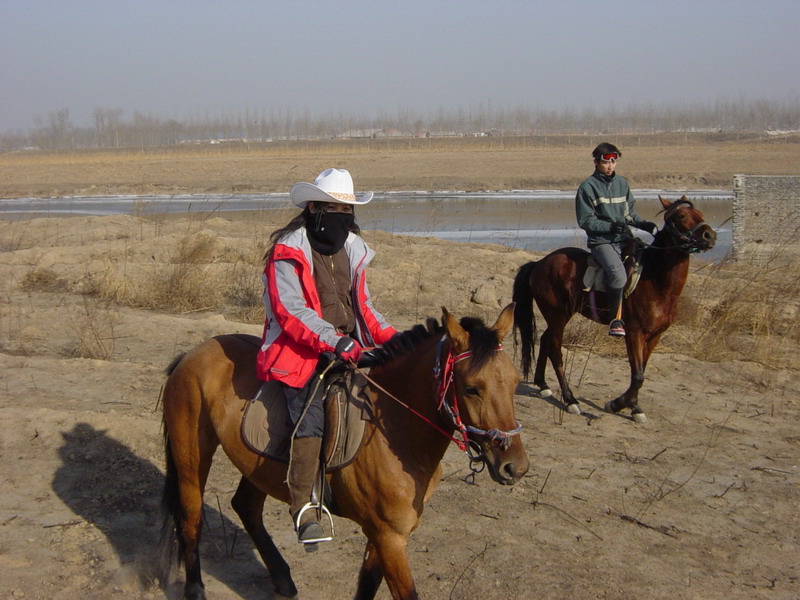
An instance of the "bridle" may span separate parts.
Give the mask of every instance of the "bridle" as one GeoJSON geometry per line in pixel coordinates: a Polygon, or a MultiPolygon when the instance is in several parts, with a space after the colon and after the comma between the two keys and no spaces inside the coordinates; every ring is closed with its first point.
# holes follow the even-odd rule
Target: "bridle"
{"type": "MultiPolygon", "coordinates": [[[[444,347],[448,336],[444,336],[440,339],[437,349],[437,358],[433,371],[433,375],[437,390],[438,411],[447,418],[459,433],[460,438],[451,437],[452,441],[469,456],[471,469],[474,462],[483,462],[485,455],[479,444],[474,438],[487,438],[489,442],[506,450],[511,446],[513,436],[519,435],[523,426],[517,421],[517,427],[510,431],[506,431],[495,428],[485,430],[464,424],[460,416],[458,396],[454,387],[452,393],[448,395],[454,376],[454,368],[455,364],[472,356],[472,351],[467,351],[454,355],[449,347],[445,353],[444,347]]],[[[502,351],[502,344],[498,344],[496,351],[502,351]]]]}
{"type": "MultiPolygon", "coordinates": [[[[454,436],[395,396],[378,384],[356,365],[350,365],[374,386],[385,394],[431,426],[451,441],[462,451],[466,453],[470,461],[470,469],[476,474],[483,469],[485,454],[479,444],[474,438],[483,437],[504,450],[508,449],[512,442],[511,438],[519,434],[523,427],[518,421],[516,429],[505,431],[495,428],[485,430],[464,424],[460,416],[457,393],[454,388],[452,394],[448,394],[454,378],[454,364],[472,357],[472,351],[467,351],[454,356],[449,347],[445,353],[444,348],[448,336],[444,335],[440,340],[437,347],[437,356],[433,371],[437,402],[437,410],[451,423],[458,433],[458,437],[454,436]],[[481,467],[476,467],[475,463],[480,463],[481,467]]],[[[498,344],[497,351],[502,351],[502,345],[498,344]]]]}
{"type": "MultiPolygon", "coordinates": [[[[677,249],[690,254],[697,253],[703,250],[694,238],[694,234],[702,227],[708,225],[702,220],[690,230],[685,232],[680,232],[670,219],[682,205],[688,205],[689,208],[694,208],[693,204],[687,200],[677,200],[669,207],[665,216],[665,225],[664,229],[671,236],[674,246],[660,248],[665,249],[677,249]]],[[[651,245],[652,248],[659,248],[651,245]]]]}

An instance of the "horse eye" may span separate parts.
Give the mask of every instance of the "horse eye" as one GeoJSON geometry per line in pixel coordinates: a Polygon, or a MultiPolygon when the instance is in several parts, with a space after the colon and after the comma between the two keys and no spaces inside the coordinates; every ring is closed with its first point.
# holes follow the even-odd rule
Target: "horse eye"
{"type": "Polygon", "coordinates": [[[469,386],[465,388],[465,393],[468,395],[475,396],[479,396],[480,392],[478,388],[473,386],[469,386]]]}

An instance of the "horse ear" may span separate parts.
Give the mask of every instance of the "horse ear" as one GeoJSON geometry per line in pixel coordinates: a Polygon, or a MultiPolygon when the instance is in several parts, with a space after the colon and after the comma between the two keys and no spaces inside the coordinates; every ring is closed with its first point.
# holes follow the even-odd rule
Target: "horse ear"
{"type": "Polygon", "coordinates": [[[659,194],[658,198],[661,203],[664,210],[668,209],[671,205],[670,201],[661,197],[659,194]]]}
{"type": "Polygon", "coordinates": [[[507,306],[503,310],[495,323],[491,328],[493,330],[497,333],[498,339],[502,341],[511,329],[513,325],[513,320],[515,305],[514,301],[507,306]]]}
{"type": "Polygon", "coordinates": [[[447,310],[443,305],[442,307],[443,319],[442,319],[448,336],[452,343],[456,353],[459,353],[467,350],[469,346],[469,335],[456,320],[447,310]]]}

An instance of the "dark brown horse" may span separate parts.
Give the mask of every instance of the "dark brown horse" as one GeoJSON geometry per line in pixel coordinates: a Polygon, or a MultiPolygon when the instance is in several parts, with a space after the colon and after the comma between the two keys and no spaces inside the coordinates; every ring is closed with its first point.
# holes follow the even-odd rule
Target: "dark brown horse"
{"type": "MultiPolygon", "coordinates": [[[[626,335],[625,340],[631,372],[630,387],[620,396],[604,405],[607,411],[616,412],[629,407],[635,422],[646,422],[646,416],[638,404],[638,393],[644,381],[644,372],[649,358],[659,339],[675,320],[679,297],[684,287],[688,274],[690,254],[712,248],[716,240],[716,233],[703,219],[701,212],[685,197],[671,203],[659,196],[664,215],[664,226],[655,236],[651,245],[642,251],[641,260],[643,268],[638,286],[624,301],[623,307],[626,335]]],[[[579,414],[581,409],[566,380],[562,355],[563,331],[574,313],[608,324],[609,320],[605,306],[605,294],[597,293],[598,319],[591,309],[588,293],[584,291],[583,279],[590,253],[579,248],[562,248],[537,261],[527,263],[520,268],[514,280],[513,299],[516,303],[515,327],[520,333],[523,377],[528,378],[531,368],[536,327],[532,304],[534,299],[548,326],[541,337],[533,382],[542,398],[553,395],[545,380],[546,361],[549,357],[562,390],[562,399],[570,413],[579,414]]]]}
{"type": "MultiPolygon", "coordinates": [[[[521,377],[500,344],[513,325],[513,305],[507,306],[490,329],[477,319],[462,319],[459,324],[443,307],[443,330],[419,326],[407,333],[406,349],[370,370],[375,419],[368,424],[364,445],[351,464],[326,476],[333,496],[332,511],[359,524],[367,540],[355,598],[373,598],[384,578],[394,599],[418,598],[406,552],[409,535],[419,524],[424,505],[440,480],[440,462],[451,440],[467,442],[471,459],[484,462],[495,482],[511,486],[528,471],[528,459],[519,436],[514,410],[514,394],[521,377]]],[[[253,336],[229,335],[212,338],[172,363],[164,389],[163,403],[167,468],[163,502],[166,514],[163,544],[170,548],[177,533],[177,550],[186,567],[185,597],[193,600],[205,597],[199,561],[199,546],[204,489],[215,450],[219,445],[243,476],[231,503],[267,566],[277,594],[290,597],[298,593],[289,568],[263,525],[262,512],[267,495],[288,503],[287,464],[251,452],[242,442],[240,430],[243,408],[260,387],[255,375],[255,358],[259,343],[253,336]]]]}

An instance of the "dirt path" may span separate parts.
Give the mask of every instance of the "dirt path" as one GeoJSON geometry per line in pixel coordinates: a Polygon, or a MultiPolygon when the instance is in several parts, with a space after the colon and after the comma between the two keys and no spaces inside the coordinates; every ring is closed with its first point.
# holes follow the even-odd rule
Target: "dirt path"
{"type": "MultiPolygon", "coordinates": [[[[466,459],[453,446],[444,458],[444,476],[409,544],[409,555],[422,598],[543,599],[584,598],[790,599],[800,597],[800,543],[797,525],[800,388],[796,370],[771,370],[747,361],[707,363],[679,354],[655,354],[641,396],[650,422],[638,426],[625,417],[603,414],[601,406],[627,387],[628,372],[624,358],[573,351],[568,359],[574,392],[584,398],[584,416],[566,415],[553,401],[537,398],[526,383],[517,390],[517,410],[532,468],[520,484],[510,488],[495,485],[485,473],[471,479],[466,459]]],[[[22,286],[26,274],[47,263],[65,277],[89,266],[95,253],[115,261],[116,244],[126,244],[132,272],[135,235],[114,220],[68,219],[58,223],[60,242],[52,235],[24,242],[21,228],[5,233],[20,242],[0,255],[2,301],[0,305],[0,453],[0,598],[49,599],[180,598],[179,582],[163,590],[152,582],[163,466],[158,397],[164,369],[174,354],[220,332],[260,333],[260,326],[230,321],[210,312],[178,314],[97,304],[71,289],[50,291],[22,286]],[[91,323],[113,328],[113,351],[104,359],[75,357],[91,323]],[[93,238],[91,231],[106,231],[102,240],[93,238]]],[[[219,454],[207,489],[203,571],[210,600],[272,598],[269,580],[229,503],[239,476],[219,454]]],[[[351,598],[365,540],[353,523],[336,519],[336,540],[309,556],[294,542],[285,505],[268,500],[264,521],[292,567],[302,599],[351,598]]],[[[454,255],[472,265],[471,280],[496,291],[495,305],[477,303],[442,253],[434,274],[449,289],[448,308],[461,317],[470,305],[481,314],[496,314],[509,295],[508,269],[525,257],[493,247],[462,244],[454,255]]],[[[419,270],[409,250],[406,270],[393,270],[395,293],[382,293],[377,303],[402,328],[417,322],[393,302],[409,303],[400,290],[413,286],[419,270]]],[[[415,312],[436,315],[443,300],[437,289],[417,291],[415,312]]],[[[386,263],[377,265],[371,288],[391,289],[386,263]]],[[[402,240],[377,237],[379,254],[402,240]]],[[[248,237],[247,225],[240,225],[240,243],[248,237]]],[[[378,598],[390,598],[384,585],[378,598]]]]}

